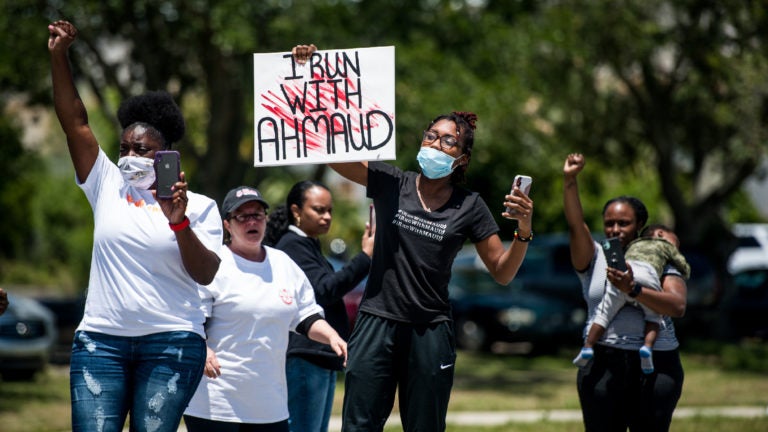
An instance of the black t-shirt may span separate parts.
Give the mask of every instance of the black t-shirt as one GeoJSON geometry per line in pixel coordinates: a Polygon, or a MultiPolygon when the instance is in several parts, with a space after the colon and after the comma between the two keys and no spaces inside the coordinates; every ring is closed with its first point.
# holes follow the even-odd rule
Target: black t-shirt
{"type": "Polygon", "coordinates": [[[444,206],[431,212],[425,211],[422,207],[416,191],[417,172],[404,171],[388,164],[379,162],[369,162],[367,196],[373,199],[376,210],[376,236],[371,270],[360,311],[398,321],[421,324],[450,320],[450,308],[448,288],[454,258],[467,240],[476,243],[498,232],[498,226],[486,204],[478,194],[457,186],[444,206]]]}

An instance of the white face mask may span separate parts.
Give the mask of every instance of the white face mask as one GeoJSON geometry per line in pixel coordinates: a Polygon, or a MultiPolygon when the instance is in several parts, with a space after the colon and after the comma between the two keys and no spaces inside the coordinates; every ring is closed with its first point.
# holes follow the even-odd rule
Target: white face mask
{"type": "Polygon", "coordinates": [[[146,157],[129,156],[125,156],[120,158],[117,164],[126,183],[139,189],[149,189],[155,183],[156,177],[154,167],[154,160],[146,157]]]}

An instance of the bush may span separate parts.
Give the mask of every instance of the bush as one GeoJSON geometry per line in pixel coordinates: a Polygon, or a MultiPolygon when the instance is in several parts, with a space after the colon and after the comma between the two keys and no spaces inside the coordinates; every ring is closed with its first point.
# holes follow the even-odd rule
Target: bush
{"type": "Polygon", "coordinates": [[[721,366],[723,370],[761,372],[768,372],[768,364],[765,360],[768,356],[768,346],[764,341],[756,339],[746,339],[737,345],[724,345],[721,352],[721,366]]]}

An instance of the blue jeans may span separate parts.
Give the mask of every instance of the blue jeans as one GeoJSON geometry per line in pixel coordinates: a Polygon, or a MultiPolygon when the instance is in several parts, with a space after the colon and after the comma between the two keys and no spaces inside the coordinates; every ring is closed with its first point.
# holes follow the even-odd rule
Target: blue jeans
{"type": "Polygon", "coordinates": [[[336,381],[336,371],[320,367],[299,357],[289,355],[286,362],[286,372],[288,388],[289,423],[291,432],[327,432],[333,404],[336,381]]]}
{"type": "Polygon", "coordinates": [[[122,337],[98,333],[78,331],[74,338],[70,367],[70,386],[72,405],[72,420],[73,432],[122,432],[126,417],[130,411],[130,432],[176,432],[181,418],[202,377],[206,356],[205,341],[196,333],[181,331],[160,333],[137,337],[122,337]]]}

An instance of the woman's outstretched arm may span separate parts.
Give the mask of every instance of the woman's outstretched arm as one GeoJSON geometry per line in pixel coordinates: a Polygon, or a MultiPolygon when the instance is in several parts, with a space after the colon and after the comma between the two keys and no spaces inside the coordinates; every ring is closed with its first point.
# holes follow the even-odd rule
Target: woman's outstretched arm
{"type": "Polygon", "coordinates": [[[87,178],[96,160],[99,150],[98,143],[89,125],[86,109],[76,89],[69,62],[68,51],[77,36],[77,29],[70,23],[66,21],[56,21],[48,26],[49,33],[48,46],[51,58],[51,69],[55,110],[62,128],[66,136],[70,154],[78,180],[84,182],[87,178]]]}
{"type": "Polygon", "coordinates": [[[564,211],[569,230],[571,261],[574,268],[578,271],[582,271],[588,268],[593,257],[594,253],[594,245],[590,230],[585,221],[582,206],[580,200],[577,179],[578,173],[584,168],[585,162],[583,155],[577,153],[573,154],[569,154],[565,162],[563,170],[564,176],[564,211]]]}

